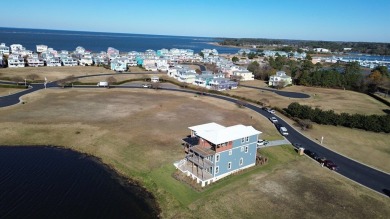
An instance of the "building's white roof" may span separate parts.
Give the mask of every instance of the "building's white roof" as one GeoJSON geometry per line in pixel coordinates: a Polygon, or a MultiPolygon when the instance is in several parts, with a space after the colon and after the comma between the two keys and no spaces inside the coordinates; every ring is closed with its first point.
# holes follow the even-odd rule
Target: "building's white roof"
{"type": "Polygon", "coordinates": [[[189,129],[197,133],[201,131],[202,132],[212,131],[219,130],[227,128],[223,126],[213,122],[211,123],[209,123],[195,126],[189,127],[189,129]]]}
{"type": "Polygon", "coordinates": [[[261,132],[255,129],[251,126],[245,126],[240,124],[235,126],[225,127],[215,123],[207,123],[209,124],[199,125],[201,126],[190,127],[190,129],[196,131],[196,135],[209,141],[213,143],[214,144],[219,144],[239,139],[250,136],[255,135],[261,134],[261,132]]]}

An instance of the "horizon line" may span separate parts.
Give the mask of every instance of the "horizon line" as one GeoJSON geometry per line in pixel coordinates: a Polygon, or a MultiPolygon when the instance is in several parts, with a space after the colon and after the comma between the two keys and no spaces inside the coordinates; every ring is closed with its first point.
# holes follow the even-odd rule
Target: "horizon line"
{"type": "Polygon", "coordinates": [[[177,35],[155,34],[136,33],[116,32],[105,32],[101,31],[83,30],[77,30],[55,29],[38,28],[18,27],[2,27],[4,26],[0,27],[0,28],[17,29],[38,30],[60,31],[67,31],[80,32],[99,33],[120,34],[142,35],[162,36],[179,37],[191,37],[196,38],[227,39],[255,39],[276,40],[297,41],[307,41],[328,42],[344,42],[365,43],[373,43],[390,44],[390,42],[368,41],[354,41],[332,40],[324,40],[302,39],[290,39],[276,38],[254,37],[220,37],[222,36],[217,37],[203,36],[177,35]]]}

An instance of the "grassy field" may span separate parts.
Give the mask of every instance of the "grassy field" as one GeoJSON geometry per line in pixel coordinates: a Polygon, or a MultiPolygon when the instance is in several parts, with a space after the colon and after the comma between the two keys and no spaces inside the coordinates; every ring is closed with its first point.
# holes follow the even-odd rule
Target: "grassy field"
{"type": "Polygon", "coordinates": [[[10,88],[1,88],[0,86],[0,96],[4,96],[16,93],[24,90],[25,89],[10,88]]]}
{"type": "MultiPolygon", "coordinates": [[[[0,68],[0,77],[8,77],[19,76],[23,78],[30,74],[35,74],[40,77],[35,80],[44,80],[45,76],[49,81],[53,81],[65,78],[65,77],[73,75],[74,76],[79,76],[99,74],[114,73],[116,72],[102,67],[90,66],[77,66],[69,67],[65,66],[57,67],[48,67],[37,67],[15,68],[0,68]]],[[[130,67],[130,72],[148,72],[138,67],[130,67]]]]}
{"type": "Polygon", "coordinates": [[[196,192],[186,185],[176,180],[171,176],[174,171],[173,162],[183,158],[183,150],[180,145],[182,138],[190,133],[187,127],[208,122],[216,122],[227,126],[239,123],[253,126],[263,132],[262,138],[278,139],[282,138],[266,118],[260,116],[248,109],[205,96],[199,97],[188,94],[179,94],[161,90],[141,89],[124,90],[110,89],[47,89],[22,97],[26,104],[0,109],[0,145],[58,145],[95,155],[124,175],[137,180],[154,194],[162,209],[162,216],[166,218],[219,218],[223,217],[238,218],[287,218],[296,217],[311,218],[315,217],[352,218],[358,217],[383,218],[390,214],[390,203],[386,197],[366,189],[331,172],[305,157],[298,156],[290,146],[262,149],[261,153],[267,156],[270,161],[264,166],[252,168],[239,175],[229,177],[209,187],[204,192],[196,192]]]}
{"type": "MultiPolygon", "coordinates": [[[[284,97],[276,94],[270,91],[265,91],[249,88],[242,88],[225,92],[236,95],[245,96],[248,98],[258,101],[264,98],[269,99],[270,105],[282,108],[286,108],[290,103],[295,101],[307,105],[325,110],[333,110],[338,113],[346,112],[352,114],[356,113],[361,114],[377,114],[382,115],[386,113],[383,110],[390,108],[384,104],[365,94],[352,91],[310,87],[298,86],[291,86],[283,89],[283,91],[297,92],[309,94],[311,98],[303,99],[297,99],[284,97]]],[[[241,84],[259,87],[267,87],[264,81],[255,80],[255,81],[242,82],[241,84]]]]}

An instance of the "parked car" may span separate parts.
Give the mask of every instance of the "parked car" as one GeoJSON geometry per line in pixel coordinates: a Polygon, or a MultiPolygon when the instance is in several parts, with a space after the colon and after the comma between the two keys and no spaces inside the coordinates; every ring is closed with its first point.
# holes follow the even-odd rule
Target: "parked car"
{"type": "Polygon", "coordinates": [[[319,158],[318,154],[312,151],[308,150],[304,150],[304,153],[310,157],[315,160],[318,160],[319,158]]]}
{"type": "Polygon", "coordinates": [[[146,88],[150,88],[151,86],[151,84],[142,84],[142,87],[146,88]]]}
{"type": "Polygon", "coordinates": [[[338,166],[330,160],[325,160],[324,162],[324,166],[325,166],[331,170],[337,170],[338,168],[338,166]]]}
{"type": "Polygon", "coordinates": [[[108,82],[104,81],[97,83],[97,86],[100,87],[108,87],[108,82]]]}
{"type": "Polygon", "coordinates": [[[269,108],[267,111],[268,112],[272,114],[275,114],[275,110],[269,108]]]}
{"type": "Polygon", "coordinates": [[[266,146],[269,142],[270,141],[259,139],[257,142],[257,147],[266,146]]]}
{"type": "Polygon", "coordinates": [[[288,135],[289,134],[287,130],[288,129],[282,126],[279,128],[280,133],[284,136],[288,135]]]}
{"type": "Polygon", "coordinates": [[[269,118],[271,122],[276,123],[278,122],[277,118],[275,117],[271,117],[269,118]]]}

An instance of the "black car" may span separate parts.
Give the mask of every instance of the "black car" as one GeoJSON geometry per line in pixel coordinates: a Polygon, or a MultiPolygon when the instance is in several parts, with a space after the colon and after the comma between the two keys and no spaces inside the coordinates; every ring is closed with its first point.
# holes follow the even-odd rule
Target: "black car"
{"type": "Polygon", "coordinates": [[[304,150],[304,153],[310,157],[315,160],[318,160],[320,157],[318,154],[312,151],[308,150],[304,150]]]}

